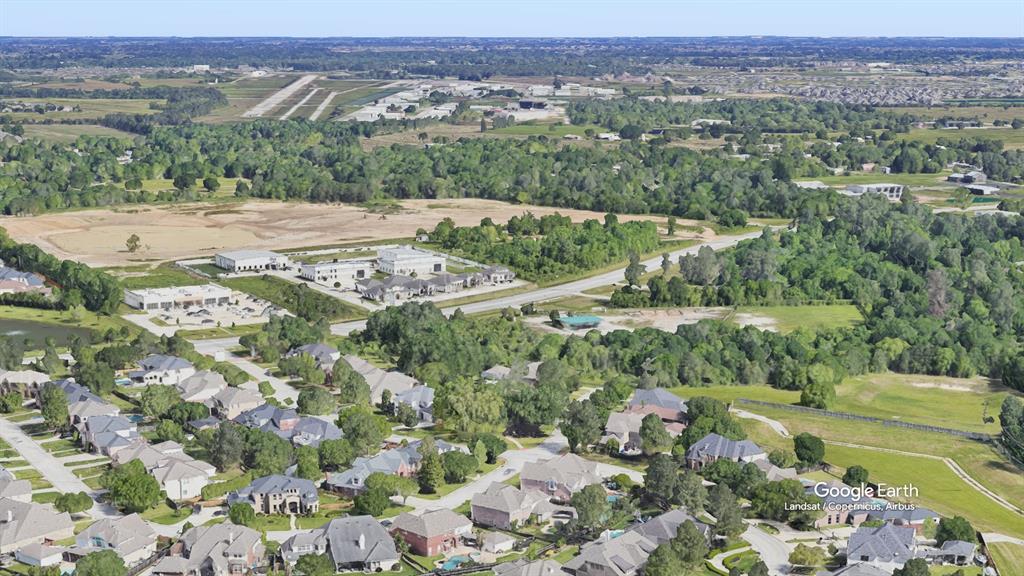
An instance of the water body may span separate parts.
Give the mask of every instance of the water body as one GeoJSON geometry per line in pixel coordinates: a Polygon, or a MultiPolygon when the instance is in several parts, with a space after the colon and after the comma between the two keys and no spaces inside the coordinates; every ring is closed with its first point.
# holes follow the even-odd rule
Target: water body
{"type": "Polygon", "coordinates": [[[0,319],[0,335],[27,340],[30,342],[29,349],[40,349],[44,344],[46,338],[53,338],[58,346],[66,345],[72,336],[76,334],[86,342],[93,332],[86,328],[15,319],[0,319]]]}

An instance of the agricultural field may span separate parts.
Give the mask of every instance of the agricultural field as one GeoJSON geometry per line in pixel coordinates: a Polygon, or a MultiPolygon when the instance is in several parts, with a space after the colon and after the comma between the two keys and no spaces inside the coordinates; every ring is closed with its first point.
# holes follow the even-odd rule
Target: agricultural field
{"type": "Polygon", "coordinates": [[[907,113],[934,119],[944,117],[963,118],[979,118],[985,122],[990,123],[996,120],[1011,121],[1016,118],[1024,119],[1024,106],[1000,106],[995,104],[988,106],[945,106],[923,107],[896,107],[891,110],[896,113],[907,113]]]}
{"type": "Polygon", "coordinates": [[[1005,149],[1011,150],[1024,148],[1024,129],[999,128],[964,129],[960,130],[920,129],[912,129],[909,134],[900,134],[896,137],[906,140],[912,140],[927,143],[934,143],[940,138],[947,138],[955,140],[961,137],[984,138],[1002,141],[1005,149]]]}
{"type": "Polygon", "coordinates": [[[131,114],[151,114],[157,112],[149,105],[153,103],[161,103],[161,100],[145,99],[95,99],[83,98],[79,99],[65,98],[2,98],[6,100],[16,102],[52,104],[63,107],[71,107],[74,111],[48,111],[43,114],[32,112],[12,112],[4,115],[18,121],[35,122],[46,120],[90,120],[97,119],[112,113],[121,112],[131,114]]]}
{"type": "Polygon", "coordinates": [[[72,143],[80,136],[94,136],[115,137],[134,139],[137,135],[112,128],[91,124],[25,124],[23,125],[25,138],[37,138],[44,141],[63,143],[72,143]]]}

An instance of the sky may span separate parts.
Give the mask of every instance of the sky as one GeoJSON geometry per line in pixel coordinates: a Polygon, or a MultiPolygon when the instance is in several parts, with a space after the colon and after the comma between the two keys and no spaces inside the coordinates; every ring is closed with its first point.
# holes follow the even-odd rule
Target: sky
{"type": "Polygon", "coordinates": [[[292,36],[296,37],[355,36],[504,36],[537,37],[659,36],[963,36],[1024,37],[1024,0],[514,0],[37,0],[0,0],[0,36],[292,36]]]}

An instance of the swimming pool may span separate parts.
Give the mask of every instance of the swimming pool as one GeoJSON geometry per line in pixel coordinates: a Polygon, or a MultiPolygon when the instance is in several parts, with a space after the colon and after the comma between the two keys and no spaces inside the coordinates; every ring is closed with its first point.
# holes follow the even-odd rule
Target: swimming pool
{"type": "Polygon", "coordinates": [[[453,570],[457,568],[462,564],[470,561],[470,557],[465,555],[458,555],[447,559],[442,565],[441,568],[445,570],[453,570]]]}

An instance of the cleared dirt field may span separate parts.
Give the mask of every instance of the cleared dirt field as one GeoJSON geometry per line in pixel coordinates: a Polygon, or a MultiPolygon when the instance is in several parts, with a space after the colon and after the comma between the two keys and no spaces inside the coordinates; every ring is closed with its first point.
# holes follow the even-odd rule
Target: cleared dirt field
{"type": "MultiPolygon", "coordinates": [[[[155,207],[135,206],[112,209],[80,211],[31,217],[8,217],[0,219],[0,224],[18,241],[32,243],[61,258],[72,259],[99,266],[116,266],[142,262],[176,260],[193,256],[210,255],[220,250],[246,248],[281,249],[407,237],[413,237],[418,229],[431,229],[442,219],[450,217],[459,225],[474,225],[487,216],[499,223],[527,211],[540,215],[558,212],[578,221],[603,218],[603,213],[524,205],[514,205],[496,201],[475,199],[446,200],[411,200],[402,202],[403,210],[385,217],[358,206],[255,201],[221,204],[191,204],[155,207]],[[125,242],[132,233],[139,235],[144,247],[133,255],[126,251],[125,242]]],[[[664,225],[664,217],[621,214],[620,221],[649,219],[664,225]]],[[[700,225],[696,222],[679,221],[680,225],[700,225]]],[[[704,229],[704,237],[714,236],[710,229],[704,229]]]]}

